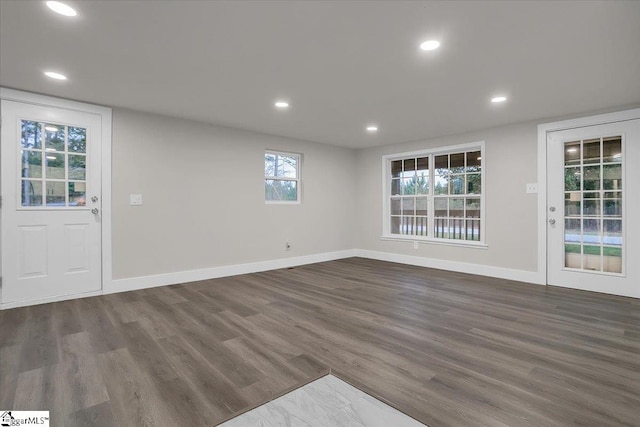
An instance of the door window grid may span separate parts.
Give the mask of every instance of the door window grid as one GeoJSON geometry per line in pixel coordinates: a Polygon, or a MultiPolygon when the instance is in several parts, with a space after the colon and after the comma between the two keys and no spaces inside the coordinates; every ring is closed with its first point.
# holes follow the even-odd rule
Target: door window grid
{"type": "Polygon", "coordinates": [[[389,158],[388,163],[389,176],[386,181],[390,192],[387,217],[389,222],[389,235],[414,236],[428,240],[460,240],[480,242],[483,238],[481,230],[482,166],[481,147],[474,147],[473,149],[443,154],[427,154],[398,158],[389,158]]]}
{"type": "Polygon", "coordinates": [[[25,120],[21,120],[20,154],[19,206],[23,208],[35,208],[44,207],[51,208],[84,207],[86,203],[86,132],[85,128],[25,120]]]}
{"type": "Polygon", "coordinates": [[[622,176],[623,160],[621,135],[567,142],[563,145],[565,160],[564,166],[565,186],[564,223],[564,264],[565,268],[607,273],[622,273],[623,233],[623,187],[622,176]]]}

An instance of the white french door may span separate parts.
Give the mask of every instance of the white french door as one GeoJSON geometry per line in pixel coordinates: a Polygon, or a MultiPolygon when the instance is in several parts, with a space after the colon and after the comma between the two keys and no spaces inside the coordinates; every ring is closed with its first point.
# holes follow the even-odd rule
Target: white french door
{"type": "Polygon", "coordinates": [[[6,100],[2,100],[1,166],[2,170],[2,304],[8,304],[51,299],[97,291],[102,288],[101,269],[101,153],[102,123],[100,115],[91,113],[6,100]]]}
{"type": "Polygon", "coordinates": [[[640,119],[552,132],[547,134],[547,179],[548,185],[547,222],[547,246],[548,284],[632,297],[640,297],[640,119]]]}

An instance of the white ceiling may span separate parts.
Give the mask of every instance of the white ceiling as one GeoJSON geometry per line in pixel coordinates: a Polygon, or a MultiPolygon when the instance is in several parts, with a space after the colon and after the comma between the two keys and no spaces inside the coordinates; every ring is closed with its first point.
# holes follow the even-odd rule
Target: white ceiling
{"type": "Polygon", "coordinates": [[[421,139],[523,121],[606,109],[640,103],[640,1],[577,2],[449,2],[319,1],[315,2],[271,1],[68,1],[80,13],[75,19],[53,14],[42,1],[0,1],[0,85],[115,107],[125,107],[273,134],[356,148],[421,139]],[[60,70],[70,77],[66,82],[55,82],[42,76],[45,69],[60,70]],[[420,51],[418,44],[428,38],[441,40],[441,49],[431,52],[420,51]],[[291,109],[277,112],[272,103],[278,98],[289,99],[291,109]],[[502,105],[490,104],[489,97],[505,93],[510,99],[502,105]],[[372,122],[381,128],[376,135],[367,134],[363,129],[372,122]]]}

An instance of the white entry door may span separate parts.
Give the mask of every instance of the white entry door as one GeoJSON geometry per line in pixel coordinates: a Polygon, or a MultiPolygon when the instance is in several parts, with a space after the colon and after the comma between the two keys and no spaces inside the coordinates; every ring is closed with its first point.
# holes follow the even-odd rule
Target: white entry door
{"type": "Polygon", "coordinates": [[[548,249],[548,284],[625,296],[640,297],[640,118],[620,122],[553,132],[547,135],[548,196],[547,211],[548,249]]]}
{"type": "Polygon", "coordinates": [[[44,300],[101,290],[101,117],[96,114],[66,109],[2,100],[1,178],[2,196],[2,304],[44,300]]]}

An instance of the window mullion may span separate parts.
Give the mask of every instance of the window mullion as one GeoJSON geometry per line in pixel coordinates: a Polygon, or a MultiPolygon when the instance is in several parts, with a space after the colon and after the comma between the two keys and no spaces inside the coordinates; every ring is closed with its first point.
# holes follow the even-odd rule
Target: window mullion
{"type": "Polygon", "coordinates": [[[434,156],[435,155],[431,154],[428,156],[429,160],[429,179],[430,183],[429,187],[428,208],[428,229],[427,238],[434,238],[434,227],[435,223],[434,218],[435,211],[434,206],[434,198],[435,190],[434,192],[435,182],[435,171],[434,156]]]}

